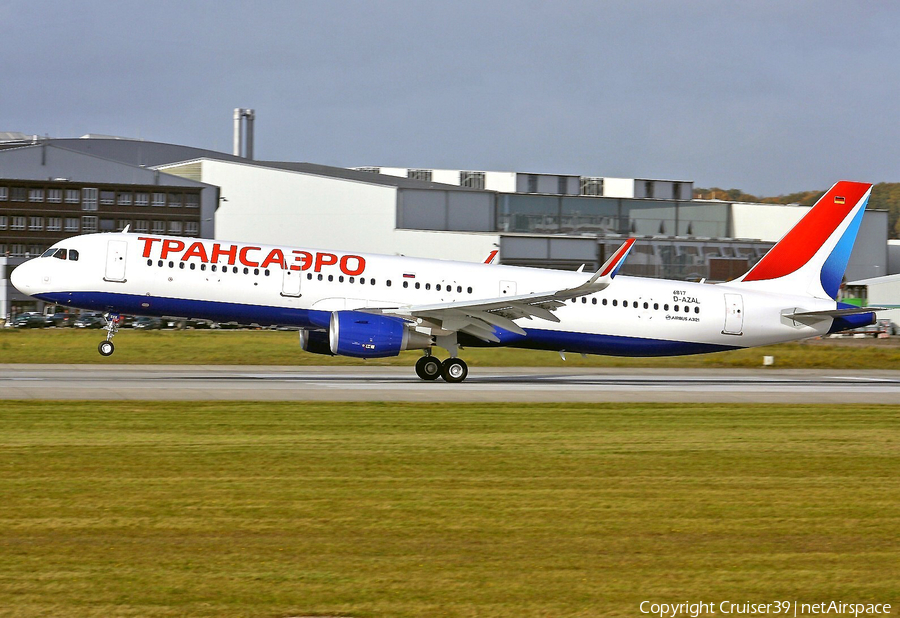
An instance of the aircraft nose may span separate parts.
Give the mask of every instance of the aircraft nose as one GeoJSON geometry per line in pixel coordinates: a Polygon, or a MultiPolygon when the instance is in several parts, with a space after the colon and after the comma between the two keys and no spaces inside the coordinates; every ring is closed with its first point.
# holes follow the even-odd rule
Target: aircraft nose
{"type": "Polygon", "coordinates": [[[10,281],[15,288],[24,294],[29,295],[34,293],[36,285],[34,260],[29,260],[15,268],[10,275],[10,281]]]}

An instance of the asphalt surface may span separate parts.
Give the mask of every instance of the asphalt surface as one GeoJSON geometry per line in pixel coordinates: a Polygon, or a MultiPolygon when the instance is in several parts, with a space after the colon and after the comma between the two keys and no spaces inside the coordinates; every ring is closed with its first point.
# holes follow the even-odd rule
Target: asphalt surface
{"type": "Polygon", "coordinates": [[[602,402],[633,401],[660,402],[887,403],[900,403],[900,371],[797,370],[651,369],[472,368],[464,384],[420,381],[411,367],[326,367],[103,365],[28,365],[0,364],[0,399],[170,400],[206,400],[496,402],[602,402]]]}

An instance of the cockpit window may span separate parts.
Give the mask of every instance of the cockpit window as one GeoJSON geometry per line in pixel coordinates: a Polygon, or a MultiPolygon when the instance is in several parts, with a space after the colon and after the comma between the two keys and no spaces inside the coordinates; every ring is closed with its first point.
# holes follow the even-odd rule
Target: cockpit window
{"type": "Polygon", "coordinates": [[[43,257],[49,257],[53,255],[58,250],[55,248],[51,248],[47,250],[40,256],[43,257]]]}
{"type": "Polygon", "coordinates": [[[53,256],[54,257],[62,260],[66,260],[67,258],[67,250],[63,248],[59,248],[53,256]]]}
{"type": "Polygon", "coordinates": [[[79,252],[76,250],[69,250],[68,255],[68,259],[71,261],[78,261],[79,257],[79,252]]]}

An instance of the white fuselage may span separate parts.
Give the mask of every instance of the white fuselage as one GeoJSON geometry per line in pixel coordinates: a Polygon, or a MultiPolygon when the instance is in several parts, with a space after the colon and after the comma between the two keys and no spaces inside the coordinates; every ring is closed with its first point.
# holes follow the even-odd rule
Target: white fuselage
{"type": "MultiPolygon", "coordinates": [[[[93,234],[68,239],[55,245],[79,252],[77,261],[44,257],[24,263],[13,274],[13,283],[24,292],[62,305],[141,315],[159,315],[324,329],[332,311],[463,302],[571,288],[585,282],[586,273],[426,259],[256,245],[243,243],[137,234],[93,234]]],[[[508,333],[502,344],[577,352],[642,356],[702,352],[796,340],[828,332],[830,320],[807,326],[782,317],[785,312],[834,309],[835,302],[808,297],[778,295],[734,286],[619,276],[603,291],[568,301],[554,312],[560,322],[536,318],[515,321],[528,332],[525,337],[508,333]]]]}

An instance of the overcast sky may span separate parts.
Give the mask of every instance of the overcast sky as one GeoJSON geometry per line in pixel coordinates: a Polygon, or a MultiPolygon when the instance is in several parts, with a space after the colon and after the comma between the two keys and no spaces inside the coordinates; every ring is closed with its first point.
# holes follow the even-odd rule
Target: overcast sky
{"type": "Polygon", "coordinates": [[[67,138],[93,132],[231,151],[233,108],[255,108],[257,159],[305,161],[342,166],[374,165],[682,179],[767,195],[826,188],[836,180],[900,181],[900,68],[900,2],[797,1],[519,2],[487,0],[442,2],[156,1],[74,2],[0,0],[0,77],[0,130],[67,138]]]}

